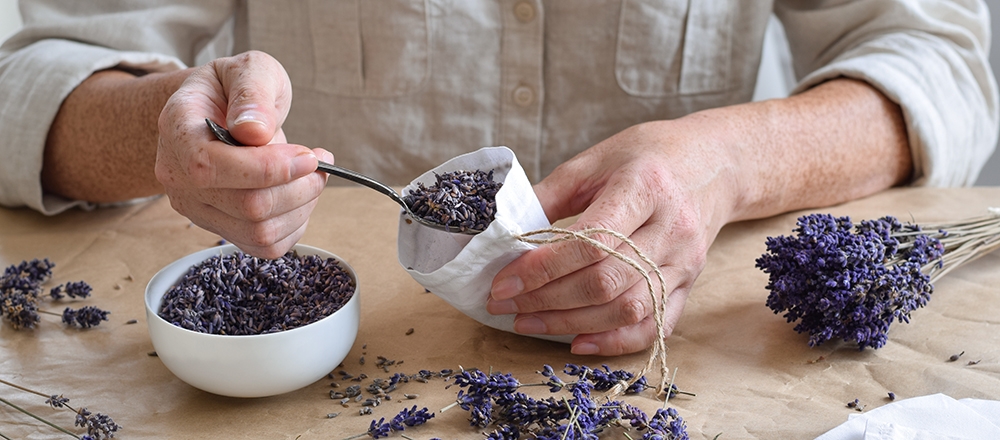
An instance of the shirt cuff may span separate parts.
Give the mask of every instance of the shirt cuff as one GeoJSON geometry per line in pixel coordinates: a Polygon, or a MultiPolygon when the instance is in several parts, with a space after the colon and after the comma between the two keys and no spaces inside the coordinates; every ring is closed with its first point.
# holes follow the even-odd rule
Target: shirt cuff
{"type": "Polygon", "coordinates": [[[41,181],[44,149],[49,128],[65,98],[81,83],[96,71],[116,67],[152,72],[170,71],[187,68],[179,59],[161,54],[119,51],[72,41],[51,39],[39,41],[4,57],[0,62],[0,128],[8,147],[4,149],[6,157],[0,163],[0,204],[11,207],[27,206],[48,215],[54,215],[74,207],[93,209],[96,205],[84,201],[68,199],[43,192],[41,181]]]}
{"type": "Polygon", "coordinates": [[[980,171],[992,153],[997,141],[998,109],[996,82],[985,60],[970,62],[968,53],[963,55],[938,40],[919,35],[905,34],[883,37],[860,46],[843,55],[833,62],[803,78],[792,93],[799,93],[822,82],[839,77],[846,77],[867,82],[901,107],[913,160],[914,171],[910,184],[916,186],[970,186],[974,184],[980,171]]]}

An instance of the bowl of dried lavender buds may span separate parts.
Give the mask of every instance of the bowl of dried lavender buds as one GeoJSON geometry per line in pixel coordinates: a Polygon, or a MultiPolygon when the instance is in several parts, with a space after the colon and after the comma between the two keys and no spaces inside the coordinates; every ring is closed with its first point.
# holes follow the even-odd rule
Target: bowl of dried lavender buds
{"type": "Polygon", "coordinates": [[[271,260],[252,257],[232,245],[224,245],[193,253],[170,264],[152,277],[146,288],[145,300],[149,333],[157,356],[172,373],[185,382],[204,391],[231,397],[261,397],[281,394],[302,388],[324,377],[345,358],[355,341],[359,324],[360,309],[356,272],[336,255],[314,247],[298,245],[279,259],[271,260]]]}

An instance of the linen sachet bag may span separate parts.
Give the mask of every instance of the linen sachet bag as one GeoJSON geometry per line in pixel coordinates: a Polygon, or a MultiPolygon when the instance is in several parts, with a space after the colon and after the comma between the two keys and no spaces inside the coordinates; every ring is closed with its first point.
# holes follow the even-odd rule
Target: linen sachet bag
{"type": "MultiPolygon", "coordinates": [[[[514,315],[492,315],[487,312],[486,305],[493,279],[500,270],[516,258],[538,245],[523,242],[518,238],[522,233],[551,227],[523,169],[519,164],[512,150],[505,147],[487,147],[452,159],[418,177],[402,190],[404,197],[420,183],[431,187],[436,181],[436,175],[457,171],[493,171],[493,180],[503,184],[496,196],[496,211],[494,220],[485,231],[476,235],[446,232],[423,226],[413,221],[401,210],[398,235],[398,261],[418,283],[466,315],[487,326],[512,333],[514,315]]],[[[574,335],[531,335],[544,339],[569,343],[574,335]]]]}

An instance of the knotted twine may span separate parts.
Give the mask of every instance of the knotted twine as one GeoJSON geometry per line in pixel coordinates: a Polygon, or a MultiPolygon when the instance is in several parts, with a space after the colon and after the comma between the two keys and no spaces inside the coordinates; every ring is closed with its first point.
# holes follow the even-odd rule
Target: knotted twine
{"type": "MultiPolygon", "coordinates": [[[[476,235],[452,234],[413,223],[401,209],[399,218],[398,251],[399,264],[423,287],[468,316],[487,326],[512,333],[514,315],[491,315],[485,309],[489,297],[493,279],[502,268],[524,253],[544,244],[578,240],[588,244],[627,264],[642,274],[653,303],[657,336],[644,367],[627,383],[619,383],[608,392],[612,395],[619,395],[650,371],[660,361],[661,377],[659,392],[663,392],[667,369],[665,362],[666,352],[663,323],[667,298],[663,276],[656,264],[642,253],[629,238],[615,231],[599,228],[574,231],[553,227],[544,212],[527,177],[512,151],[504,147],[490,147],[456,157],[421,175],[403,190],[403,195],[421,183],[429,187],[436,182],[436,175],[459,170],[493,170],[494,179],[504,184],[496,195],[496,216],[486,230],[476,235]],[[597,234],[607,234],[626,244],[656,275],[660,284],[659,301],[649,273],[640,263],[593,238],[597,234]]],[[[529,335],[537,338],[568,343],[577,335],[529,335]]]]}

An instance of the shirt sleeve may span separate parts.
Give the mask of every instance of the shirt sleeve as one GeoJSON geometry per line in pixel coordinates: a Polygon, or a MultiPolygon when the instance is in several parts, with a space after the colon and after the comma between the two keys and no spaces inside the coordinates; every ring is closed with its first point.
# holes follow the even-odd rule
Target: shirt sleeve
{"type": "Polygon", "coordinates": [[[226,54],[232,47],[232,19],[236,1],[134,1],[125,6],[118,2],[47,1],[22,1],[20,5],[24,28],[0,46],[0,131],[3,135],[0,146],[0,205],[11,207],[29,207],[51,216],[72,207],[93,208],[91,203],[67,199],[43,192],[40,178],[47,132],[63,100],[82,82],[96,71],[111,68],[124,68],[139,74],[182,69],[226,54]]]}
{"type": "Polygon", "coordinates": [[[796,76],[801,78],[793,93],[798,93],[829,79],[847,77],[866,81],[902,107],[914,166],[911,184],[929,186],[971,186],[995,148],[998,134],[998,100],[997,85],[988,61],[990,38],[989,12],[982,0],[966,0],[949,2],[880,0],[811,2],[790,0],[777,3],[775,11],[785,28],[789,40],[796,76]]]}

